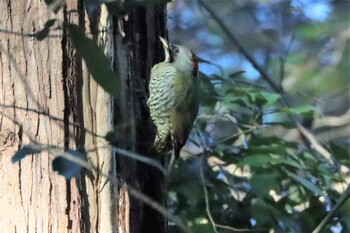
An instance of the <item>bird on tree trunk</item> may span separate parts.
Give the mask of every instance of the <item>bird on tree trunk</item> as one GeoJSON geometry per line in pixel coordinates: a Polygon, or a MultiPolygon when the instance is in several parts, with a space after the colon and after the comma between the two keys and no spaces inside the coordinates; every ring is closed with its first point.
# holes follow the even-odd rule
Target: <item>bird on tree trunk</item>
{"type": "Polygon", "coordinates": [[[198,60],[195,54],[189,49],[180,45],[173,45],[164,39],[160,37],[165,53],[165,60],[153,66],[150,77],[149,90],[150,95],[148,100],[148,104],[150,111],[151,118],[157,129],[155,140],[153,147],[156,155],[165,155],[172,152],[172,160],[178,157],[182,148],[185,144],[188,138],[199,109],[199,104],[198,91],[199,87],[198,76],[198,60]]]}

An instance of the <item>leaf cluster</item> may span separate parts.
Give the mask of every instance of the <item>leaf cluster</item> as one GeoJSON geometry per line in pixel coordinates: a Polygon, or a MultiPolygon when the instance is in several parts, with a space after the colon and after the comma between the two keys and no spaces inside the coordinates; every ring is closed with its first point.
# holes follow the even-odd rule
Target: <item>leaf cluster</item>
{"type": "MultiPolygon", "coordinates": [[[[169,200],[170,206],[174,211],[185,219],[199,232],[213,232],[213,225],[219,225],[229,226],[235,229],[249,228],[261,232],[267,232],[273,229],[278,232],[311,232],[326,215],[341,194],[335,189],[335,184],[342,184],[346,189],[345,174],[340,170],[338,165],[321,156],[306,143],[300,134],[296,140],[288,140],[287,136],[279,135],[275,132],[298,132],[297,124],[288,116],[292,114],[303,122],[311,120],[317,115],[318,110],[315,106],[309,105],[293,107],[286,107],[279,103],[280,95],[275,93],[252,87],[240,86],[231,78],[226,79],[218,76],[205,77],[202,73],[202,81],[204,78],[203,92],[211,97],[202,98],[202,111],[196,123],[196,129],[197,133],[192,135],[192,142],[188,148],[203,151],[179,163],[174,171],[170,180],[170,190],[169,200]],[[207,196],[203,192],[204,187],[209,190],[207,196]],[[205,178],[204,182],[200,178],[201,171],[205,178]],[[212,216],[212,220],[208,216],[208,210],[212,216]]],[[[330,146],[338,150],[333,155],[349,167],[348,150],[331,142],[330,146]]],[[[348,227],[346,220],[348,215],[339,214],[337,220],[332,224],[341,224],[344,229],[348,227]]],[[[218,227],[218,232],[231,232],[226,229],[218,227]]],[[[172,232],[176,232],[175,226],[172,232]]]]}

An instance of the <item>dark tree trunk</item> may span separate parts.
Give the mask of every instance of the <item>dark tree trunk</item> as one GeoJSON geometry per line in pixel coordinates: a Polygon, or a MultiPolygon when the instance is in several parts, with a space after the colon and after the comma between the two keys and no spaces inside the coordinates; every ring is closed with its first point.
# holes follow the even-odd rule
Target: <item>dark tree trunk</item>
{"type": "Polygon", "coordinates": [[[54,156],[45,152],[38,155],[28,157],[15,164],[10,163],[12,155],[23,145],[35,142],[83,152],[87,152],[88,161],[105,174],[116,176],[116,163],[120,170],[118,174],[120,179],[162,203],[164,195],[164,177],[152,168],[120,156],[117,163],[108,142],[95,135],[105,135],[115,127],[115,132],[124,140],[118,140],[118,146],[145,155],[153,141],[155,132],[150,122],[148,109],[146,103],[148,94],[147,89],[150,69],[154,63],[159,62],[162,54],[158,37],[165,34],[165,7],[160,5],[147,8],[139,7],[125,15],[117,17],[109,14],[104,5],[87,16],[82,0],[66,1],[67,5],[56,14],[48,12],[45,2],[8,0],[0,2],[0,51],[0,181],[1,187],[0,198],[4,210],[0,212],[0,230],[7,232],[91,232],[112,233],[119,229],[119,233],[165,233],[165,220],[162,216],[128,194],[127,190],[120,190],[120,197],[117,188],[97,171],[83,171],[78,178],[67,181],[52,170],[51,163],[54,156]],[[66,29],[67,23],[74,23],[85,29],[88,36],[96,42],[112,61],[113,66],[122,82],[122,88],[119,98],[114,99],[107,93],[92,79],[86,66],[75,50],[67,35],[66,29]],[[43,28],[46,21],[53,18],[57,19],[56,24],[63,30],[52,30],[50,34],[57,35],[41,41],[25,34],[37,32],[43,28]],[[102,33],[106,28],[111,30],[102,33]]]}
{"type": "MultiPolygon", "coordinates": [[[[126,33],[124,38],[119,32],[116,36],[116,52],[119,56],[116,61],[115,68],[125,79],[123,83],[123,87],[124,92],[116,104],[115,115],[117,133],[121,134],[124,139],[119,145],[142,155],[147,155],[148,151],[154,140],[155,132],[150,120],[149,111],[147,106],[148,90],[148,84],[151,68],[155,63],[160,62],[163,52],[160,45],[159,36],[165,33],[165,6],[156,6],[148,8],[139,7],[129,14],[127,20],[118,18],[115,19],[115,25],[119,25],[116,31],[126,33]],[[125,56],[120,50],[120,46],[125,46],[125,56]],[[126,66],[126,70],[122,71],[126,66]]],[[[118,163],[119,172],[121,180],[132,186],[137,188],[144,193],[160,203],[164,203],[165,192],[164,187],[164,175],[158,170],[153,167],[119,156],[118,163]]],[[[138,200],[130,197],[130,215],[125,217],[129,219],[130,233],[161,233],[166,232],[166,222],[163,216],[138,200]]]]}

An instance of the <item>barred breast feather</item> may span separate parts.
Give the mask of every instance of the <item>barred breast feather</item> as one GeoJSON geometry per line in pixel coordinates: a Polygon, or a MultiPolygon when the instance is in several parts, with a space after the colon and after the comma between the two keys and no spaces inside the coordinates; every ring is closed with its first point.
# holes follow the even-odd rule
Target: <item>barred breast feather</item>
{"type": "Polygon", "coordinates": [[[165,63],[160,63],[154,66],[151,71],[151,77],[149,87],[150,92],[150,96],[148,101],[148,105],[150,109],[151,116],[152,122],[156,125],[157,129],[157,133],[154,145],[157,151],[161,153],[167,153],[169,149],[172,147],[171,142],[171,133],[170,110],[175,107],[175,101],[176,95],[174,87],[175,82],[178,70],[170,64],[163,62],[165,63]]]}
{"type": "Polygon", "coordinates": [[[157,132],[155,140],[154,147],[158,153],[163,154],[169,153],[173,149],[177,158],[188,137],[197,114],[199,105],[198,103],[197,82],[196,76],[186,75],[171,63],[163,62],[154,66],[151,71],[151,78],[149,86],[150,94],[148,104],[150,109],[151,119],[157,128],[157,132]]]}

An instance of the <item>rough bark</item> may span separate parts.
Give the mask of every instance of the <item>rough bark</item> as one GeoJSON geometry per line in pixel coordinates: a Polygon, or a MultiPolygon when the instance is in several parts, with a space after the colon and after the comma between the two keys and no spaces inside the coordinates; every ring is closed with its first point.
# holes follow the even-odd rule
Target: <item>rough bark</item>
{"type": "MultiPolygon", "coordinates": [[[[71,221],[71,216],[78,215],[77,208],[78,202],[76,193],[70,188],[74,186],[74,181],[68,182],[63,178],[52,172],[51,166],[52,156],[44,152],[39,156],[28,157],[15,164],[11,164],[11,156],[24,144],[29,143],[28,134],[34,139],[44,144],[51,144],[63,147],[67,138],[62,130],[63,122],[57,122],[44,115],[36,113],[29,109],[35,109],[62,120],[65,107],[65,99],[62,80],[62,61],[63,55],[60,38],[48,38],[40,43],[32,37],[16,35],[11,33],[0,33],[0,96],[1,100],[0,129],[1,139],[0,154],[0,201],[2,205],[2,211],[0,211],[0,229],[9,232],[65,232],[74,231],[80,227],[71,221]]],[[[48,12],[44,3],[29,1],[0,1],[0,28],[11,32],[26,33],[36,32],[42,28],[47,19],[55,17],[55,15],[48,12]]],[[[62,15],[57,16],[62,19],[62,15]]]]}
{"type": "Polygon", "coordinates": [[[139,189],[159,202],[163,202],[163,175],[152,168],[120,156],[118,163],[107,142],[96,135],[104,135],[114,127],[124,140],[118,142],[118,146],[146,155],[154,137],[154,130],[150,123],[148,110],[146,105],[149,71],[153,64],[160,61],[160,46],[157,35],[164,35],[164,6],[158,6],[147,8],[140,7],[126,15],[111,17],[104,7],[95,12],[92,21],[88,20],[81,1],[67,1],[67,6],[57,14],[51,13],[43,2],[6,0],[0,2],[0,28],[9,31],[0,35],[0,183],[3,188],[0,191],[0,200],[3,209],[0,213],[0,228],[10,232],[115,232],[123,226],[130,226],[129,233],[165,232],[165,222],[162,216],[121,190],[122,196],[118,199],[118,189],[97,172],[84,170],[80,176],[68,181],[52,171],[51,163],[54,156],[44,152],[39,155],[30,156],[15,164],[11,164],[11,157],[23,145],[30,143],[30,138],[40,143],[78,150],[87,154],[87,159],[103,173],[116,176],[116,164],[120,169],[119,176],[121,180],[139,189]],[[115,100],[92,80],[84,63],[75,51],[66,34],[65,23],[75,23],[85,28],[87,32],[107,54],[123,83],[120,97],[115,100]],[[25,33],[34,33],[42,29],[46,21],[56,17],[60,22],[64,22],[62,30],[53,30],[45,40],[39,41],[25,33]],[[126,209],[123,213],[129,216],[120,216],[118,225],[118,200],[121,205],[119,210],[126,209]],[[101,33],[102,28],[113,28],[105,33],[101,33]]]}
{"type": "MultiPolygon", "coordinates": [[[[11,157],[21,146],[30,143],[29,137],[40,143],[79,150],[83,152],[91,149],[102,148],[88,154],[90,161],[103,172],[112,174],[115,169],[111,151],[106,142],[94,136],[94,134],[102,135],[112,128],[111,97],[99,87],[90,77],[87,69],[81,59],[76,53],[67,36],[65,29],[51,31],[50,36],[40,42],[28,34],[41,30],[48,19],[57,18],[60,22],[80,24],[83,28],[87,23],[82,3],[77,1],[69,1],[66,7],[56,15],[49,12],[44,2],[0,1],[0,29],[9,31],[0,34],[0,94],[1,98],[0,133],[1,140],[0,151],[0,180],[1,184],[0,199],[4,209],[0,213],[0,229],[10,232],[115,232],[117,220],[115,216],[117,199],[113,185],[106,183],[105,179],[95,172],[84,171],[78,178],[68,181],[52,171],[51,162],[55,156],[46,153],[26,158],[15,164],[11,164],[11,157]]],[[[96,41],[108,40],[108,34],[95,36],[96,41]]],[[[107,22],[107,14],[99,18],[102,25],[107,22]]],[[[106,48],[105,43],[100,46],[106,48]]]]}
{"type": "MultiPolygon", "coordinates": [[[[118,58],[115,64],[115,68],[123,79],[123,92],[115,107],[116,118],[115,119],[116,129],[123,138],[119,143],[120,146],[136,152],[142,155],[149,156],[148,152],[154,140],[155,132],[150,120],[147,104],[148,92],[148,84],[151,67],[156,63],[160,62],[162,53],[159,36],[165,34],[165,9],[163,5],[147,8],[139,7],[124,17],[115,18],[116,32],[116,51],[118,58]]],[[[138,189],[160,203],[164,203],[164,176],[159,170],[141,163],[138,163],[133,160],[118,156],[118,169],[119,175],[122,181],[138,189]]],[[[130,227],[130,233],[136,233],[140,232],[145,233],[161,233],[166,232],[166,226],[164,216],[163,216],[148,206],[130,196],[123,195],[130,200],[129,208],[121,208],[127,212],[120,211],[122,220],[127,222],[130,227]]],[[[127,200],[121,202],[127,205],[127,200]]]]}

